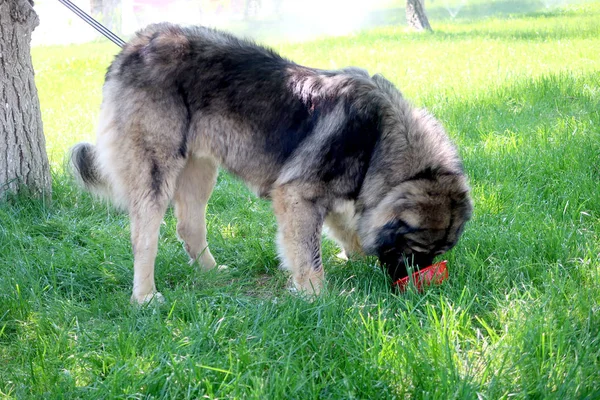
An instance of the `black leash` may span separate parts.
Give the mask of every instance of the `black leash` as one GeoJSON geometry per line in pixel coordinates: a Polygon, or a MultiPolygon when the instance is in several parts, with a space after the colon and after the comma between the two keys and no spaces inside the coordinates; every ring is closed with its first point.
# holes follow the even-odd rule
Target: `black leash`
{"type": "Polygon", "coordinates": [[[60,2],[93,27],[107,38],[117,45],[121,47],[125,46],[125,42],[107,28],[101,24],[74,4],[69,0],[57,0],[60,2]]]}

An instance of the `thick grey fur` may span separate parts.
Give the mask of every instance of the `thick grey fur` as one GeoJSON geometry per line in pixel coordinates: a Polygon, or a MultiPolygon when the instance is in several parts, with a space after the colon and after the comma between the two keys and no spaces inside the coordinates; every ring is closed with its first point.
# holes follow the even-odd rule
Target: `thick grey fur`
{"type": "Polygon", "coordinates": [[[406,274],[406,258],[422,266],[455,245],[472,210],[468,186],[459,156],[440,123],[426,111],[413,108],[395,87],[381,75],[371,76],[359,67],[330,71],[299,66],[266,48],[222,32],[201,27],[186,28],[169,24],[156,24],[143,30],[125,46],[107,71],[97,146],[82,143],[71,150],[75,174],[87,189],[107,196],[130,212],[135,263],[133,301],[144,302],[155,296],[154,269],[159,224],[168,205],[173,202],[178,220],[178,232],[192,260],[198,260],[205,269],[217,265],[206,244],[205,208],[220,165],[243,180],[260,196],[272,199],[279,226],[278,243],[283,264],[291,270],[294,287],[311,294],[320,291],[324,278],[321,256],[320,237],[323,223],[345,252],[378,256],[394,280],[406,274]]]}

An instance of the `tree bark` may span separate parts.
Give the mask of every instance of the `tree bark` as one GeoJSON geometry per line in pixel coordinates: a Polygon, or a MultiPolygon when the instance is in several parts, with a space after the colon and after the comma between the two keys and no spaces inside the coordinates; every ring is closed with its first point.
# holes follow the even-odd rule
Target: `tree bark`
{"type": "Polygon", "coordinates": [[[122,0],[101,0],[102,8],[102,22],[105,27],[112,31],[116,34],[120,34],[122,30],[122,0]]]}
{"type": "Polygon", "coordinates": [[[432,31],[431,27],[424,9],[424,0],[407,0],[406,9],[406,17],[408,25],[418,31],[429,30],[427,31],[432,31]]]}
{"type": "Polygon", "coordinates": [[[51,196],[51,179],[43,132],[39,100],[35,83],[30,49],[31,35],[34,29],[39,23],[39,19],[33,8],[33,0],[0,0],[0,200],[9,192],[17,192],[23,185],[29,188],[31,194],[51,196]]]}
{"type": "Polygon", "coordinates": [[[102,12],[102,0],[90,0],[90,11],[92,15],[101,14],[102,12]]]}

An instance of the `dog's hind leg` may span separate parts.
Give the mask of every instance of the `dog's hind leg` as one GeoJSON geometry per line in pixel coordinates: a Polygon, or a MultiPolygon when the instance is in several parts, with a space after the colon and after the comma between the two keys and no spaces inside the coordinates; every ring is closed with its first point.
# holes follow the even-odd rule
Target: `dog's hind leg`
{"type": "Polygon", "coordinates": [[[160,301],[163,297],[156,289],[154,275],[154,265],[157,252],[159,231],[162,220],[168,205],[168,199],[160,199],[157,201],[153,201],[147,198],[142,198],[134,202],[130,207],[131,231],[131,238],[134,256],[134,270],[133,291],[131,302],[141,304],[146,303],[155,298],[160,301]]]}
{"type": "Polygon", "coordinates": [[[132,303],[146,303],[153,299],[161,300],[162,296],[156,289],[154,275],[160,227],[165,213],[174,193],[175,184],[178,176],[183,167],[183,159],[162,157],[162,163],[158,164],[158,154],[157,157],[144,160],[138,156],[139,163],[135,164],[137,176],[129,174],[129,212],[131,224],[131,238],[134,256],[134,273],[132,303]]]}
{"type": "Polygon", "coordinates": [[[324,283],[324,273],[321,252],[321,234],[325,212],[325,208],[312,201],[304,196],[306,192],[299,187],[292,184],[288,184],[277,187],[272,193],[274,210],[278,223],[278,247],[285,267],[290,270],[294,287],[300,292],[308,295],[319,294],[324,283]]]}
{"type": "Polygon", "coordinates": [[[206,224],[206,206],[217,179],[217,163],[211,158],[198,158],[190,157],[178,178],[174,198],[174,208],[177,219],[177,234],[184,243],[184,247],[193,263],[197,259],[203,269],[211,269],[215,267],[216,263],[209,249],[206,237],[207,233],[206,224]]]}

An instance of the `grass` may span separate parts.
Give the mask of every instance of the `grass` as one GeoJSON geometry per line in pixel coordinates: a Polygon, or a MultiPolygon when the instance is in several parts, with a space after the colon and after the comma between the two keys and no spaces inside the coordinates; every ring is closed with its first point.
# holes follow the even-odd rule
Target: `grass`
{"type": "Polygon", "coordinates": [[[418,105],[428,107],[443,122],[460,149],[473,187],[475,214],[458,246],[448,254],[450,278],[442,287],[399,295],[390,291],[385,277],[371,259],[339,262],[332,242],[324,241],[324,258],[329,281],[328,292],[310,304],[286,292],[286,276],[278,270],[274,241],[275,225],[269,203],[254,198],[237,179],[222,173],[209,206],[209,242],[217,259],[231,268],[225,272],[200,273],[190,266],[175,236],[175,219],[169,214],[161,231],[156,280],[167,304],[139,309],[128,304],[132,274],[128,218],[78,191],[62,171],[65,149],[79,140],[93,140],[104,72],[116,49],[112,44],[35,48],[33,54],[54,181],[53,202],[13,198],[0,207],[0,394],[6,398],[441,398],[499,399],[504,398],[600,399],[600,198],[598,190],[600,171],[600,5],[596,3],[543,13],[438,23],[434,34],[411,34],[400,28],[382,28],[347,37],[274,47],[299,63],[329,68],[355,64],[388,76],[418,105]]]}

